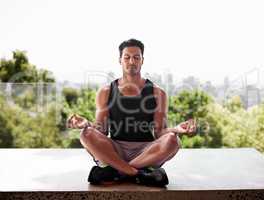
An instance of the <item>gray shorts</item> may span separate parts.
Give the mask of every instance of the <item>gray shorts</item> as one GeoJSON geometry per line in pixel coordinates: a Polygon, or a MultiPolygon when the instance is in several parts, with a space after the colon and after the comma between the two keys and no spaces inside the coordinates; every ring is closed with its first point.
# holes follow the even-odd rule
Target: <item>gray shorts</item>
{"type": "MultiPolygon", "coordinates": [[[[154,143],[155,143],[155,141],[149,142],[131,142],[115,140],[111,140],[113,144],[114,148],[120,157],[122,159],[127,162],[129,162],[138,156],[145,151],[148,147],[154,143]]],[[[151,167],[161,167],[166,161],[171,159],[174,155],[173,155],[165,160],[162,160],[158,162],[153,166],[151,167]]],[[[95,158],[94,159],[94,160],[98,166],[103,167],[108,165],[99,160],[95,158]]]]}

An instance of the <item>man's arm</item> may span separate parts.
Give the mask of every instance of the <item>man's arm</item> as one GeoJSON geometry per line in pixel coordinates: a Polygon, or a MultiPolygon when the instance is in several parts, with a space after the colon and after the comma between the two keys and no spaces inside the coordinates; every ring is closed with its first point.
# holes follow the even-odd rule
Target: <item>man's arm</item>
{"type": "Polygon", "coordinates": [[[189,120],[181,123],[176,126],[171,128],[167,126],[167,122],[168,104],[167,96],[164,90],[155,85],[154,86],[154,95],[156,99],[157,107],[156,111],[154,115],[154,133],[156,138],[158,138],[167,133],[172,132],[176,134],[185,134],[189,136],[191,136],[195,133],[196,129],[196,122],[192,119],[189,120]]]}
{"type": "Polygon", "coordinates": [[[107,102],[108,104],[108,99],[110,91],[110,86],[108,85],[99,89],[96,95],[96,105],[95,122],[93,123],[93,127],[95,128],[106,135],[108,134],[108,116],[109,112],[108,111],[108,107],[107,102]]]}
{"type": "Polygon", "coordinates": [[[156,110],[154,114],[154,133],[156,138],[158,138],[163,135],[169,132],[167,126],[167,117],[168,109],[167,96],[164,90],[160,88],[156,85],[154,85],[154,94],[156,101],[157,106],[156,110]]]}
{"type": "Polygon", "coordinates": [[[90,122],[86,119],[76,114],[72,114],[68,119],[66,125],[68,128],[79,129],[85,129],[88,127],[93,127],[100,131],[101,132],[106,135],[108,134],[108,104],[107,106],[110,87],[111,86],[105,86],[98,90],[97,94],[96,95],[96,106],[95,121],[94,123],[90,122]]]}

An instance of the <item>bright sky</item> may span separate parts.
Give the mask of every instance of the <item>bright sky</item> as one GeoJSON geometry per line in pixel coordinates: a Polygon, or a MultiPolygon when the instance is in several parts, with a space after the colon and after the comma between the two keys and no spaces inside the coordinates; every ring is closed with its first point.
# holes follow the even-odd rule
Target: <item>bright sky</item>
{"type": "Polygon", "coordinates": [[[135,0],[131,1],[123,0],[96,0],[92,1],[84,0],[0,0],[0,57],[10,57],[13,50],[27,50],[30,62],[41,68],[49,69],[55,74],[57,79],[82,82],[85,75],[92,71],[99,71],[103,73],[107,71],[121,72],[121,68],[118,62],[118,46],[122,41],[133,37],[141,40],[145,45],[145,62],[142,69],[143,73],[148,72],[153,73],[172,72],[177,79],[192,75],[203,81],[209,80],[215,83],[223,82],[224,77],[228,75],[231,79],[256,67],[264,66],[264,2],[260,0],[186,0],[182,1],[170,0],[135,0]]]}

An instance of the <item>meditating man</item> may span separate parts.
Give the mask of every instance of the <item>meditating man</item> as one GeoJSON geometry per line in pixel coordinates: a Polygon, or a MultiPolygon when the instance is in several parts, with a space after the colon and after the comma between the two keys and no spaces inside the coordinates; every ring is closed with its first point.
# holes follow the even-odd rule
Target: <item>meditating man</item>
{"type": "Polygon", "coordinates": [[[161,167],[164,163],[176,155],[180,147],[180,140],[178,134],[193,134],[196,130],[196,123],[191,119],[172,128],[167,127],[167,97],[165,91],[148,79],[144,79],[141,75],[141,69],[144,59],[144,46],[142,42],[134,39],[130,39],[121,43],[119,47],[119,62],[122,67],[123,76],[119,78],[107,85],[99,89],[96,96],[96,120],[92,123],[87,121],[86,119],[75,114],[68,119],[67,124],[69,128],[81,128],[80,141],[83,146],[93,157],[97,165],[92,168],[88,180],[93,184],[102,184],[111,181],[130,180],[140,184],[158,186],[164,186],[168,184],[168,179],[165,171],[161,167]]]}

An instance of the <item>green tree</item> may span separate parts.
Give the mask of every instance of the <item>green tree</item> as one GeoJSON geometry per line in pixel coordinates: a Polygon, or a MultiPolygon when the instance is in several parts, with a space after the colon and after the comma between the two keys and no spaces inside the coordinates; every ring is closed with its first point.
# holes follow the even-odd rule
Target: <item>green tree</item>
{"type": "Polygon", "coordinates": [[[7,104],[4,101],[2,96],[0,94],[0,110],[1,108],[0,117],[0,148],[8,148],[13,146],[13,141],[14,139],[12,134],[12,130],[10,126],[10,124],[7,117],[6,117],[5,113],[10,113],[11,111],[7,104]]]}
{"type": "Polygon", "coordinates": [[[73,88],[65,87],[67,88],[63,88],[62,92],[65,99],[67,103],[71,106],[72,106],[77,103],[77,100],[79,96],[79,94],[78,90],[77,90],[73,88]]]}
{"type": "Polygon", "coordinates": [[[183,147],[194,147],[199,148],[197,147],[205,146],[210,137],[205,137],[205,133],[203,126],[206,125],[205,120],[206,115],[207,117],[208,111],[207,106],[212,100],[209,95],[202,91],[197,90],[189,91],[184,90],[177,95],[169,97],[169,111],[168,116],[169,122],[169,126],[172,127],[181,122],[192,118],[196,119],[199,125],[198,128],[198,132],[199,134],[192,138],[186,137],[182,137],[182,143],[183,147]]]}
{"type": "Polygon", "coordinates": [[[30,64],[27,56],[25,51],[15,50],[17,51],[13,51],[13,55],[12,59],[8,60],[4,58],[1,59],[0,64],[0,78],[1,82],[23,83],[40,82],[40,81],[45,82],[55,82],[55,79],[51,72],[47,70],[42,69],[38,70],[35,65],[30,64]]]}
{"type": "Polygon", "coordinates": [[[209,95],[202,91],[197,90],[191,91],[187,91],[185,90],[181,92],[178,95],[169,97],[169,110],[168,117],[171,124],[174,125],[178,124],[180,122],[187,120],[191,118],[201,118],[205,117],[208,111],[206,106],[212,101],[212,100],[209,95]]]}
{"type": "Polygon", "coordinates": [[[55,148],[62,147],[62,136],[57,126],[56,111],[54,106],[50,105],[47,111],[43,111],[42,113],[36,113],[32,116],[25,112],[19,108],[16,108],[17,115],[11,118],[12,126],[12,133],[14,137],[14,147],[25,148],[55,148]]]}
{"type": "Polygon", "coordinates": [[[9,104],[4,98],[0,96],[0,106],[1,110],[0,115],[0,147],[3,148],[41,148],[62,147],[62,135],[58,128],[58,120],[56,116],[57,111],[55,106],[51,104],[48,106],[47,110],[43,110],[43,112],[28,112],[23,109],[16,104],[9,106],[9,104]]]}
{"type": "Polygon", "coordinates": [[[231,99],[227,100],[228,101],[224,104],[224,108],[225,106],[229,111],[233,113],[238,111],[242,109],[243,109],[243,104],[241,99],[240,96],[233,96],[231,99]]]}
{"type": "MultiPolygon", "coordinates": [[[[74,113],[84,117],[90,121],[90,122],[94,122],[95,118],[95,112],[96,108],[95,105],[95,101],[96,91],[88,88],[82,88],[79,93],[79,95],[77,99],[76,104],[69,103],[66,99],[64,100],[63,109],[61,113],[62,118],[61,125],[64,126],[62,129],[66,129],[65,125],[66,123],[66,118],[70,115],[74,113]]],[[[83,146],[80,144],[79,137],[80,131],[78,130],[68,130],[68,137],[64,139],[64,147],[73,148],[79,148],[83,146]]]]}

